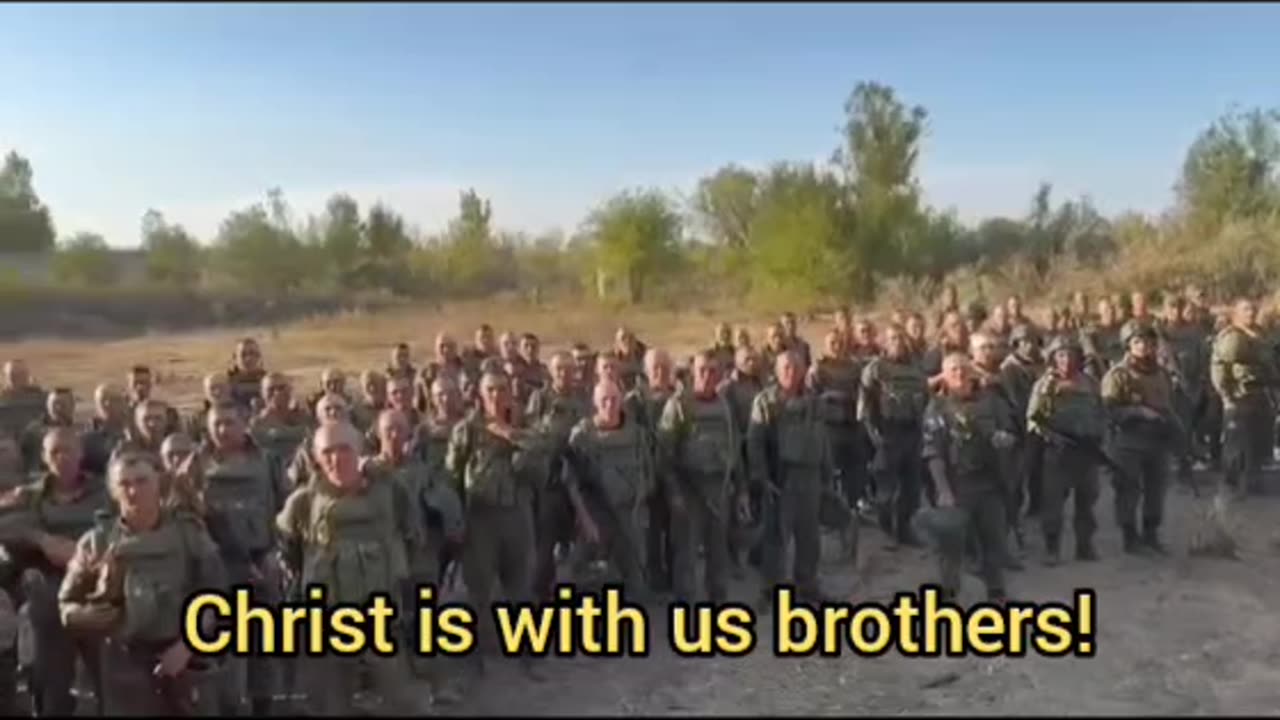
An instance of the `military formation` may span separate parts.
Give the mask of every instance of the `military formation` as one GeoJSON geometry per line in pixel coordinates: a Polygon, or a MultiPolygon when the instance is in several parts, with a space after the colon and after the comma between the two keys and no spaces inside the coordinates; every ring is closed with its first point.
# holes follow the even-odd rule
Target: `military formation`
{"type": "MultiPolygon", "coordinates": [[[[768,326],[758,347],[747,329],[718,324],[708,347],[681,363],[620,328],[610,349],[578,343],[541,361],[539,338],[480,327],[465,348],[446,333],[435,338],[434,359],[416,368],[408,344],[394,345],[388,366],[353,375],[327,368],[313,393],[299,393],[286,374],[269,370],[255,340],[238,342],[230,368],[204,377],[202,404],[187,415],[152,393],[157,380],[146,364],[95,388],[91,420],[83,423],[70,388],[39,386],[22,359],[5,362],[0,415],[0,707],[17,714],[21,686],[36,716],[70,714],[90,698],[102,714],[349,714],[361,699],[390,714],[439,712],[480,682],[498,639],[487,612],[480,612],[479,651],[463,659],[415,657],[195,657],[181,640],[182,602],[197,590],[248,586],[264,604],[301,599],[303,588],[322,584],[330,602],[361,603],[373,593],[386,593],[413,607],[417,585],[462,586],[472,606],[554,599],[557,583],[613,579],[637,602],[724,601],[744,581],[767,613],[777,584],[790,583],[803,601],[830,600],[820,570],[824,532],[838,540],[825,546],[851,567],[869,553],[927,546],[939,562],[936,582],[955,600],[966,568],[983,581],[988,602],[1004,603],[1012,592],[1006,577],[1035,556],[1046,565],[1098,560],[1096,505],[1102,483],[1111,482],[1124,552],[1155,557],[1166,552],[1161,527],[1171,478],[1198,493],[1196,465],[1220,469],[1219,494],[1257,494],[1275,443],[1276,354],[1249,299],[1216,319],[1198,288],[1166,293],[1158,313],[1141,293],[1091,302],[1082,292],[1038,323],[1027,317],[1017,296],[989,311],[948,289],[936,317],[900,309],[882,327],[843,308],[812,350],[790,312],[768,326]],[[869,530],[881,533],[875,548],[859,539],[869,530]]],[[[518,662],[531,681],[541,679],[537,659],[518,662]]],[[[410,644],[418,629],[408,620],[402,630],[410,644]]]]}

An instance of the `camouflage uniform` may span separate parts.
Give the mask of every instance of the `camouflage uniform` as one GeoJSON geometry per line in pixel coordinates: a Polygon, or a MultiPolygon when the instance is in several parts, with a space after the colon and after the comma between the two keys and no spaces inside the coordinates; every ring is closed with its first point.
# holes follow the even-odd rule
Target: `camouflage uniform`
{"type": "Polygon", "coordinates": [[[1085,370],[1098,382],[1110,367],[1121,360],[1126,352],[1120,340],[1121,325],[1104,326],[1095,322],[1086,327],[1080,334],[1080,340],[1085,356],[1085,370]]]}
{"type": "Polygon", "coordinates": [[[28,424],[20,437],[20,445],[25,471],[28,475],[34,474],[45,470],[42,454],[42,443],[47,432],[53,428],[62,427],[77,429],[73,421],[59,418],[55,418],[47,414],[28,424]]]}
{"type": "MultiPolygon", "coordinates": [[[[247,445],[234,455],[223,457],[213,448],[205,448],[197,454],[196,461],[203,482],[202,497],[208,531],[217,546],[229,580],[234,585],[252,585],[255,598],[260,602],[275,603],[282,599],[283,579],[269,571],[274,567],[268,562],[271,551],[275,549],[274,517],[289,492],[278,466],[271,456],[246,438],[247,445]],[[254,580],[255,568],[264,576],[254,580]]],[[[225,712],[235,713],[245,697],[257,708],[270,704],[275,692],[278,679],[275,658],[253,655],[246,658],[233,658],[229,661],[225,696],[222,701],[225,712]]]]}
{"type": "Polygon", "coordinates": [[[921,417],[928,398],[927,380],[915,363],[905,359],[898,362],[882,356],[872,361],[863,371],[859,390],[858,415],[873,443],[878,441],[872,466],[875,483],[875,499],[881,528],[900,542],[911,542],[909,524],[918,504],[921,490],[921,417]]]}
{"type": "MultiPolygon", "coordinates": [[[[821,402],[820,414],[826,431],[834,469],[844,501],[854,507],[865,493],[869,445],[857,420],[857,405],[863,365],[848,357],[821,357],[811,369],[807,380],[810,390],[818,395],[821,402]]],[[[849,534],[845,539],[849,551],[856,557],[858,523],[849,524],[849,534]]]]}
{"type": "MultiPolygon", "coordinates": [[[[507,596],[499,599],[510,602],[530,601],[533,595],[530,573],[534,559],[530,557],[536,542],[533,512],[535,476],[546,467],[540,433],[536,430],[516,430],[516,443],[495,435],[486,428],[482,412],[477,412],[453,428],[445,464],[464,489],[467,534],[462,569],[472,607],[488,608],[493,600],[493,584],[499,581],[507,596]]],[[[482,619],[482,628],[490,623],[492,618],[482,619]]]]}
{"type": "MultiPolygon", "coordinates": [[[[765,388],[759,377],[746,375],[735,369],[722,384],[720,391],[725,395],[734,416],[735,427],[740,438],[746,438],[753,403],[756,396],[765,388]]],[[[748,563],[758,568],[761,560],[761,548],[758,542],[752,542],[742,536],[748,527],[747,519],[735,513],[730,516],[730,561],[736,566],[741,566],[742,554],[747,553],[748,563]]],[[[764,500],[762,489],[747,482],[747,487],[752,517],[759,519],[764,500]]],[[[740,467],[748,467],[745,440],[740,455],[740,467]]]]}
{"type": "MultiPolygon", "coordinates": [[[[374,592],[396,597],[409,577],[408,558],[420,552],[421,538],[415,503],[409,502],[400,483],[380,481],[366,476],[368,481],[362,490],[350,494],[337,492],[328,480],[318,480],[293,491],[274,522],[281,536],[285,563],[303,587],[324,585],[327,604],[364,605],[374,592]]],[[[409,695],[411,687],[404,652],[387,658],[372,655],[346,657],[329,654],[307,658],[302,669],[310,715],[352,715],[362,664],[371,670],[375,686],[391,713],[413,713],[417,704],[409,695]]]]}
{"type": "Polygon", "coordinates": [[[230,398],[232,402],[242,408],[248,416],[255,412],[262,403],[261,391],[263,378],[267,375],[267,371],[261,368],[251,371],[234,366],[227,374],[230,391],[230,398]]]}
{"type": "Polygon", "coordinates": [[[289,463],[304,445],[314,429],[315,424],[311,416],[303,409],[295,406],[282,415],[265,408],[250,421],[249,432],[256,445],[266,451],[283,476],[289,463]]]}
{"type": "MultiPolygon", "coordinates": [[[[1157,532],[1162,520],[1171,449],[1173,444],[1173,385],[1169,374],[1153,360],[1145,364],[1128,354],[1124,360],[1111,368],[1103,378],[1101,395],[1110,420],[1112,456],[1124,471],[1124,476],[1111,472],[1115,488],[1115,517],[1122,530],[1126,550],[1135,550],[1138,540],[1136,516],[1141,495],[1142,517],[1142,535],[1149,545],[1157,546],[1157,532]],[[1143,408],[1159,413],[1161,420],[1145,419],[1141,413],[1143,408]]],[[[1134,327],[1126,335],[1126,343],[1140,331],[1134,327]]],[[[1155,331],[1148,331],[1153,341],[1155,331]]]]}
{"type": "MultiPolygon", "coordinates": [[[[1044,371],[1043,363],[1014,351],[1003,360],[1000,371],[1002,385],[1007,391],[1015,416],[1018,420],[1012,430],[1017,442],[1010,452],[1013,475],[1010,484],[1010,494],[1006,517],[1014,527],[1018,528],[1024,500],[1028,503],[1028,515],[1037,513],[1040,507],[1042,484],[1041,462],[1043,451],[1038,435],[1027,433],[1025,425],[1021,420],[1026,415],[1032,388],[1044,371]]],[[[1010,341],[1015,344],[1028,338],[1037,338],[1029,328],[1020,325],[1010,333],[1010,341]]]]}
{"type": "Polygon", "coordinates": [[[937,484],[946,484],[951,490],[955,506],[923,509],[915,516],[914,523],[919,534],[928,539],[939,559],[940,583],[946,596],[954,598],[960,588],[961,568],[968,537],[972,534],[976,539],[981,560],[981,573],[990,599],[1004,597],[1003,564],[1005,553],[1007,495],[1002,477],[1001,452],[992,444],[996,432],[1010,433],[1013,425],[1009,410],[999,394],[975,388],[971,397],[961,397],[943,392],[932,399],[924,414],[923,423],[922,456],[937,484]]]}
{"type": "Polygon", "coordinates": [[[697,561],[700,548],[706,553],[703,589],[711,602],[723,602],[727,591],[728,520],[734,508],[731,501],[743,487],[741,471],[742,441],[727,397],[719,392],[706,401],[686,392],[671,397],[665,405],[658,426],[660,455],[666,468],[667,492],[673,505],[672,522],[675,550],[673,577],[676,597],[690,603],[697,598],[697,561]]]}
{"type": "Polygon", "coordinates": [[[551,597],[556,577],[556,544],[573,542],[575,528],[574,511],[562,482],[563,468],[563,454],[573,427],[582,419],[591,415],[590,400],[574,388],[561,392],[550,385],[543,390],[534,393],[527,407],[524,424],[529,427],[537,427],[546,433],[548,448],[547,466],[535,490],[534,501],[536,536],[534,592],[542,596],[551,597]]]}
{"type": "MultiPolygon", "coordinates": [[[[464,489],[446,467],[446,459],[449,440],[456,421],[442,421],[429,417],[415,429],[415,456],[423,463],[427,487],[449,488],[461,503],[464,489]]],[[[447,537],[449,519],[441,510],[439,517],[428,510],[425,517],[427,523],[428,547],[437,549],[433,557],[437,565],[436,577],[443,580],[450,563],[459,558],[462,548],[447,537]]]]}
{"type": "Polygon", "coordinates": [[[1195,432],[1199,407],[1204,407],[1208,386],[1209,348],[1198,328],[1191,324],[1179,323],[1169,323],[1162,328],[1160,341],[1162,362],[1171,375],[1174,385],[1174,411],[1186,435],[1183,439],[1183,447],[1175,449],[1180,473],[1185,480],[1190,477],[1192,459],[1199,452],[1199,438],[1195,432]]]}
{"type": "MultiPolygon", "coordinates": [[[[95,526],[97,513],[109,509],[111,502],[100,477],[83,475],[80,492],[70,501],[58,501],[53,493],[56,478],[46,472],[38,481],[15,489],[0,513],[7,530],[18,532],[14,542],[5,541],[11,563],[4,568],[5,586],[15,600],[9,606],[20,607],[20,614],[26,616],[33,632],[34,646],[30,680],[35,709],[39,715],[72,715],[77,706],[70,692],[76,678],[76,659],[83,658],[91,673],[96,671],[96,647],[91,643],[69,635],[60,620],[57,607],[57,594],[65,569],[52,564],[38,548],[19,540],[22,528],[44,532],[62,539],[75,541],[95,526]]],[[[9,677],[0,678],[5,685],[12,684],[12,663],[4,662],[9,677]]]]}
{"type": "Polygon", "coordinates": [[[1224,421],[1223,446],[1224,484],[1237,492],[1252,492],[1261,489],[1261,467],[1270,454],[1272,443],[1271,429],[1275,411],[1268,390],[1276,385],[1277,378],[1276,367],[1270,351],[1258,334],[1233,325],[1220,331],[1214,340],[1211,364],[1211,378],[1213,387],[1222,400],[1224,421]]]}
{"type": "Polygon", "coordinates": [[[816,600],[821,595],[817,573],[821,550],[820,513],[823,489],[831,484],[833,472],[830,452],[820,414],[818,397],[808,391],[789,398],[776,386],[761,393],[754,401],[747,439],[751,482],[763,489],[765,502],[762,574],[765,588],[770,591],[781,579],[785,551],[789,540],[795,539],[794,577],[798,592],[816,600]]]}
{"type": "Polygon", "coordinates": [[[726,345],[717,343],[711,346],[708,350],[720,368],[722,376],[726,377],[734,370],[735,366],[736,348],[731,344],[726,345]]]}
{"type": "Polygon", "coordinates": [[[100,417],[93,417],[88,430],[82,435],[83,451],[83,467],[89,473],[104,478],[112,450],[120,444],[127,435],[128,422],[111,423],[100,417]]]}
{"type": "MultiPolygon", "coordinates": [[[[1030,430],[1039,436],[1044,447],[1043,460],[1044,494],[1040,520],[1050,561],[1055,563],[1059,556],[1065,503],[1068,493],[1074,497],[1074,519],[1077,554],[1087,557],[1093,554],[1092,540],[1096,527],[1094,508],[1098,494],[1096,470],[1097,459],[1075,441],[1099,444],[1104,434],[1105,418],[1097,381],[1082,371],[1069,379],[1061,378],[1055,370],[1050,370],[1036,382],[1029,397],[1027,414],[1030,430]],[[1070,434],[1070,440],[1062,431],[1070,434]]],[[[1055,344],[1050,345],[1050,358],[1056,349],[1055,344]]],[[[1078,349],[1079,345],[1068,343],[1078,349]]]]}
{"type": "Polygon", "coordinates": [[[672,510],[666,489],[671,481],[665,474],[667,469],[658,457],[657,438],[659,421],[668,399],[682,392],[678,387],[670,390],[655,390],[646,383],[630,392],[625,401],[625,414],[638,420],[644,428],[649,449],[649,455],[654,474],[653,488],[646,501],[648,522],[645,544],[645,556],[650,586],[655,590],[665,591],[672,587],[675,549],[672,525],[672,510]]]}
{"type": "Polygon", "coordinates": [[[193,658],[187,670],[174,679],[159,679],[152,673],[162,653],[182,638],[183,604],[195,591],[226,590],[226,578],[216,547],[195,518],[183,512],[166,512],[155,529],[134,533],[112,516],[101,514],[98,524],[81,539],[57,598],[64,625],[87,635],[105,635],[101,657],[102,714],[110,716],[162,716],[216,714],[209,701],[215,695],[200,689],[217,683],[217,674],[204,672],[212,667],[203,658],[193,658]],[[102,567],[108,556],[112,562],[102,567]]]}
{"type": "Polygon", "coordinates": [[[644,535],[647,525],[647,502],[655,486],[652,446],[648,432],[640,418],[623,416],[620,428],[603,430],[590,418],[580,421],[571,432],[567,446],[564,483],[581,496],[601,532],[603,544],[624,585],[633,596],[644,597],[647,587],[643,557],[644,535]]]}

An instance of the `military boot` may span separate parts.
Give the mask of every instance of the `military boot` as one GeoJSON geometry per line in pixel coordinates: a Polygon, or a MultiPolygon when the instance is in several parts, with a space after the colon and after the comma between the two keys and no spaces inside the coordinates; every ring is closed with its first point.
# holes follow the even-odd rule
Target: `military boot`
{"type": "Polygon", "coordinates": [[[1166,551],[1158,536],[1158,524],[1154,523],[1145,523],[1143,533],[1143,542],[1145,546],[1153,551],[1157,554],[1164,555],[1166,551]]]}
{"type": "Polygon", "coordinates": [[[1056,534],[1046,534],[1045,539],[1045,555],[1043,561],[1044,565],[1051,567],[1059,565],[1061,561],[1060,554],[1060,535],[1056,534]]]}
{"type": "Polygon", "coordinates": [[[1142,548],[1137,530],[1134,526],[1130,525],[1122,525],[1123,547],[1124,552],[1128,554],[1141,554],[1142,548]]]}

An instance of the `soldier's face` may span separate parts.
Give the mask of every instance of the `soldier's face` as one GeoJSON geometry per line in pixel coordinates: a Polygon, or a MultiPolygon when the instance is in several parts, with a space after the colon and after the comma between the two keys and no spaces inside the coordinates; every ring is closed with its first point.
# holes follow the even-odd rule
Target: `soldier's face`
{"type": "Polygon", "coordinates": [[[245,429],[244,424],[240,417],[234,412],[219,411],[210,414],[208,431],[213,442],[219,449],[238,449],[243,443],[245,436],[245,429]]]}
{"type": "Polygon", "coordinates": [[[1251,327],[1256,326],[1258,319],[1258,308],[1256,304],[1248,301],[1240,302],[1236,307],[1236,312],[1237,322],[1246,327],[1251,327]]]}
{"type": "Polygon", "coordinates": [[[923,338],[925,329],[923,321],[915,315],[908,318],[905,324],[905,331],[907,336],[911,338],[918,339],[923,338]]]}
{"type": "MultiPolygon", "coordinates": [[[[327,479],[335,485],[343,486],[351,479],[359,476],[359,461],[357,449],[350,444],[349,439],[333,438],[326,441],[318,443],[315,449],[316,459],[327,479]]],[[[330,436],[338,433],[329,433],[330,436]]]]}
{"type": "Polygon", "coordinates": [[[767,343],[771,349],[781,349],[784,344],[784,339],[783,335],[784,331],[781,327],[774,326],[769,329],[767,336],[767,343]]]}
{"type": "Polygon", "coordinates": [[[346,406],[339,402],[322,400],[317,407],[317,413],[324,421],[335,422],[346,419],[346,406]]]}
{"type": "Polygon", "coordinates": [[[874,329],[869,323],[863,322],[859,322],[855,327],[854,334],[859,344],[865,346],[873,345],[874,333],[874,329]]]}
{"type": "Polygon", "coordinates": [[[843,335],[834,332],[828,333],[824,340],[825,350],[827,355],[832,358],[839,357],[844,354],[844,340],[843,335]]]}
{"type": "Polygon", "coordinates": [[[186,461],[193,453],[194,449],[188,441],[172,442],[167,438],[162,447],[161,456],[166,470],[172,473],[178,471],[186,461]]]}
{"type": "Polygon", "coordinates": [[[1020,297],[1012,296],[1006,302],[1006,310],[1011,317],[1020,317],[1022,308],[1020,297]]]}
{"type": "Polygon", "coordinates": [[[734,340],[735,347],[750,347],[751,343],[749,333],[744,330],[739,330],[736,334],[734,340]]]}
{"type": "Polygon", "coordinates": [[[984,366],[989,366],[996,360],[998,352],[997,346],[994,340],[988,338],[972,345],[973,357],[974,362],[984,366]]]}
{"type": "Polygon", "coordinates": [[[759,369],[759,358],[755,351],[741,354],[737,359],[737,368],[745,375],[752,377],[756,375],[759,369]]]}
{"type": "Polygon", "coordinates": [[[1131,305],[1136,316],[1142,316],[1146,314],[1148,308],[1145,295],[1136,292],[1130,299],[1131,305]]]}
{"type": "Polygon", "coordinates": [[[897,359],[905,355],[906,349],[906,337],[895,329],[891,329],[885,332],[885,350],[887,355],[891,358],[897,359]]]}
{"type": "Polygon", "coordinates": [[[393,351],[393,364],[397,367],[405,367],[409,366],[410,356],[409,348],[397,346],[393,351]]]}
{"type": "Polygon", "coordinates": [[[1108,301],[1101,301],[1098,306],[1098,312],[1099,320],[1105,325],[1109,325],[1114,323],[1116,319],[1116,311],[1114,306],[1108,301]]]}
{"type": "Polygon", "coordinates": [[[597,362],[596,369],[596,378],[614,381],[618,380],[618,363],[613,357],[601,355],[597,362]]]}
{"type": "Polygon", "coordinates": [[[706,397],[714,393],[720,380],[720,368],[715,364],[700,357],[695,360],[693,369],[695,390],[698,395],[706,397]]]}
{"type": "Polygon", "coordinates": [[[647,370],[647,374],[650,384],[656,387],[668,387],[671,383],[673,374],[670,361],[666,358],[661,358],[649,364],[647,370]]]}
{"type": "Polygon", "coordinates": [[[379,430],[379,439],[381,446],[391,452],[395,457],[402,454],[409,440],[409,432],[407,422],[402,415],[396,414],[380,421],[379,430]]]}
{"type": "Polygon", "coordinates": [[[949,389],[953,391],[960,391],[966,389],[968,384],[969,368],[965,362],[961,362],[957,360],[948,360],[944,365],[942,371],[944,381],[949,389]]]}
{"type": "Polygon", "coordinates": [[[1053,362],[1056,369],[1060,374],[1068,375],[1075,373],[1076,367],[1075,354],[1068,350],[1057,350],[1053,356],[1053,362]]]}
{"type": "Polygon", "coordinates": [[[79,439],[60,435],[44,444],[44,461],[54,474],[62,478],[71,478],[79,474],[82,455],[82,451],[79,439]]]}
{"type": "Polygon", "coordinates": [[[17,389],[26,387],[29,383],[29,374],[28,369],[23,363],[15,361],[10,361],[4,366],[6,384],[10,387],[17,389]]]}
{"type": "Polygon", "coordinates": [[[261,368],[262,362],[261,351],[256,343],[243,343],[238,347],[236,358],[238,366],[244,370],[255,371],[261,368]]]}
{"type": "Polygon", "coordinates": [[[391,387],[390,397],[391,403],[397,409],[404,410],[412,407],[413,401],[413,395],[412,386],[407,382],[399,381],[394,383],[391,387]]]}
{"type": "Polygon", "coordinates": [[[802,387],[803,377],[799,363],[789,352],[778,357],[776,368],[778,380],[781,387],[791,392],[797,392],[802,387]]]}
{"type": "Polygon", "coordinates": [[[1179,312],[1179,317],[1182,322],[1188,324],[1195,322],[1198,316],[1197,308],[1189,302],[1181,308],[1179,312]]]}
{"type": "Polygon", "coordinates": [[[616,385],[610,382],[598,385],[594,395],[594,401],[598,417],[608,425],[617,425],[621,416],[621,394],[616,385]]]}
{"type": "Polygon", "coordinates": [[[57,393],[49,397],[48,405],[46,409],[53,418],[66,420],[70,419],[74,416],[75,408],[75,403],[74,396],[68,393],[57,393]]]}
{"type": "Polygon", "coordinates": [[[457,356],[457,346],[455,342],[449,339],[445,339],[437,342],[436,350],[438,357],[443,360],[450,361],[454,360],[457,356]]]}
{"type": "Polygon", "coordinates": [[[286,382],[276,381],[267,384],[266,391],[266,399],[270,406],[279,411],[286,410],[292,402],[291,386],[286,382]]]}
{"type": "Polygon", "coordinates": [[[107,419],[119,419],[124,417],[127,412],[127,404],[124,397],[117,391],[108,391],[99,395],[96,405],[96,409],[100,417],[107,419]]]}
{"type": "Polygon", "coordinates": [[[323,384],[323,388],[328,392],[336,394],[344,394],[345,390],[345,377],[341,375],[333,375],[326,379],[323,384]]]}
{"type": "Polygon", "coordinates": [[[438,414],[444,417],[451,417],[456,414],[456,410],[459,404],[459,395],[456,390],[451,386],[445,386],[437,384],[432,388],[432,403],[438,414]]]}
{"type": "Polygon", "coordinates": [[[474,338],[475,346],[482,351],[489,352],[495,347],[495,341],[492,330],[483,328],[476,331],[474,338]]]}
{"type": "Polygon", "coordinates": [[[520,344],[520,353],[523,358],[530,362],[537,362],[539,351],[539,344],[530,338],[524,338],[520,344]]]}
{"type": "Polygon", "coordinates": [[[1003,329],[1009,324],[1009,317],[1006,309],[998,305],[992,312],[991,319],[992,322],[995,327],[1003,329]]]}
{"type": "Polygon", "coordinates": [[[229,399],[230,395],[230,388],[227,382],[219,380],[206,384],[206,398],[210,401],[215,404],[223,402],[229,399]]]}
{"type": "Polygon", "coordinates": [[[1146,337],[1136,337],[1130,340],[1129,348],[1134,357],[1141,359],[1145,359],[1152,356],[1154,349],[1153,343],[1146,337]]]}
{"type": "Polygon", "coordinates": [[[782,329],[787,336],[795,336],[797,331],[797,325],[795,317],[787,313],[780,318],[780,324],[782,329]]]}
{"type": "Polygon", "coordinates": [[[139,401],[149,399],[151,394],[152,386],[152,378],[150,373],[136,373],[130,376],[130,389],[134,398],[139,401]]]}
{"type": "Polygon", "coordinates": [[[510,388],[508,383],[494,378],[487,378],[480,384],[480,391],[486,414],[491,417],[503,418],[507,416],[510,406],[510,388]]]}
{"type": "Polygon", "coordinates": [[[126,520],[152,514],[160,508],[160,490],[159,475],[156,469],[146,462],[136,461],[126,462],[113,471],[112,484],[112,495],[119,505],[122,515],[126,520]]]}
{"type": "Polygon", "coordinates": [[[724,345],[729,345],[732,341],[732,332],[728,325],[721,325],[716,327],[715,337],[717,344],[724,345]]]}
{"type": "Polygon", "coordinates": [[[385,400],[387,396],[387,387],[385,382],[380,378],[369,378],[364,384],[363,389],[366,399],[375,402],[381,402],[385,400]]]}

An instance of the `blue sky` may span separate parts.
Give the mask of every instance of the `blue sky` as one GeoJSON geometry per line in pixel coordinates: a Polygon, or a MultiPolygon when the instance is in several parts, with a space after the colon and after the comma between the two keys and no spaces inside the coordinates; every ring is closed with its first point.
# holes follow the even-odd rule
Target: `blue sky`
{"type": "Polygon", "coordinates": [[[385,199],[425,231],[440,229],[456,209],[458,190],[471,186],[492,199],[497,224],[515,229],[575,228],[588,209],[620,189],[644,184],[687,194],[699,177],[730,161],[758,167],[776,160],[825,160],[838,143],[843,100],[859,79],[883,81],[932,115],[920,173],[929,200],[969,218],[1024,212],[1037,181],[1050,180],[1062,194],[1089,194],[1105,212],[1167,207],[1183,152],[1198,132],[1232,104],[1280,106],[1280,5],[544,5],[367,5],[0,5],[0,62],[5,78],[0,114],[0,150],[16,149],[33,160],[38,191],[53,210],[60,234],[94,229],[121,247],[138,243],[138,219],[151,206],[208,238],[228,211],[249,205],[277,184],[299,212],[318,211],[329,194],[343,189],[365,203],[385,199]]]}

